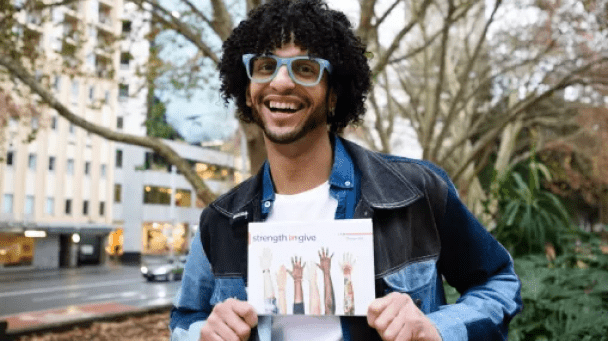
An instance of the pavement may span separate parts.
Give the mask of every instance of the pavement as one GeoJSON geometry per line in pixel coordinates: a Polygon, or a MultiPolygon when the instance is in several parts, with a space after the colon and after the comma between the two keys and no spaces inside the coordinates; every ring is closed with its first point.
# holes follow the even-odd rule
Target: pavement
{"type": "MultiPolygon", "coordinates": [[[[171,307],[171,304],[166,304],[144,307],[135,306],[113,302],[98,303],[81,305],[73,305],[61,308],[20,313],[12,315],[0,316],[0,341],[11,340],[19,336],[35,333],[39,333],[66,330],[76,326],[85,326],[98,321],[105,321],[112,320],[124,317],[145,315],[151,313],[168,311],[171,307]]],[[[0,281],[10,278],[26,277],[34,275],[42,275],[53,272],[62,271],[72,271],[72,269],[52,270],[22,269],[19,271],[0,271],[0,281]]]]}
{"type": "Polygon", "coordinates": [[[111,320],[123,317],[144,315],[150,313],[166,311],[170,310],[171,305],[161,305],[150,307],[138,307],[112,302],[70,306],[62,308],[30,312],[21,313],[13,315],[0,316],[0,340],[11,339],[18,336],[34,333],[65,330],[75,326],[81,326],[90,324],[94,322],[111,320]]]}

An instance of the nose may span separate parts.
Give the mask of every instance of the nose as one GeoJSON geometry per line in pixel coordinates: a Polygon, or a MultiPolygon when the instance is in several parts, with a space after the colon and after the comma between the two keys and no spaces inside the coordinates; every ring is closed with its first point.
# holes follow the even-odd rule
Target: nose
{"type": "Polygon", "coordinates": [[[271,81],[269,85],[279,91],[291,89],[295,87],[295,83],[293,81],[290,76],[286,65],[281,65],[275,77],[271,81]]]}

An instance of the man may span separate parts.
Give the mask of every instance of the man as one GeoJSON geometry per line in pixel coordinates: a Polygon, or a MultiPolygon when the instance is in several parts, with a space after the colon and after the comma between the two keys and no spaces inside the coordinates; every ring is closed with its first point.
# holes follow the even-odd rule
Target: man
{"type": "MultiPolygon", "coordinates": [[[[365,111],[364,100],[370,86],[370,70],[365,57],[365,48],[342,13],[328,9],[320,0],[274,0],[253,10],[224,43],[220,72],[223,97],[236,101],[242,121],[255,123],[263,129],[268,159],[258,174],[218,199],[202,212],[199,231],[193,241],[182,282],[171,316],[172,340],[246,340],[251,337],[266,340],[483,340],[506,339],[509,321],[521,309],[520,284],[507,251],[493,239],[459,200],[455,189],[445,172],[430,163],[371,152],[335,135],[349,124],[360,121],[365,111]],[[366,318],[351,316],[259,316],[247,302],[247,227],[249,222],[372,218],[374,233],[374,263],[376,300],[370,304],[366,318]],[[463,295],[455,304],[446,306],[442,283],[443,277],[463,295]]],[[[326,309],[335,303],[332,290],[325,298],[326,309]]],[[[331,256],[324,259],[331,267],[331,256]]]]}

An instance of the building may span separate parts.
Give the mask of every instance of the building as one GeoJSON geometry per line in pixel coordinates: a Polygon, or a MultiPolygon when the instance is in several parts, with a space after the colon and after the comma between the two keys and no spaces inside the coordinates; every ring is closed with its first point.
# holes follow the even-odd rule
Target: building
{"type": "MultiPolygon", "coordinates": [[[[204,204],[196,198],[196,194],[190,185],[183,176],[171,171],[171,166],[160,157],[146,149],[132,145],[116,144],[116,163],[113,202],[113,214],[115,231],[108,252],[112,255],[112,249],[118,251],[123,262],[139,262],[142,256],[181,254],[186,253],[190,244],[190,240],[198,227],[199,218],[204,204]]],[[[180,142],[164,141],[183,158],[189,160],[198,173],[214,193],[225,193],[235,184],[235,158],[225,153],[180,142]]]]}
{"type": "MultiPolygon", "coordinates": [[[[172,173],[164,160],[145,148],[111,142],[74,126],[51,110],[42,120],[34,119],[25,123],[12,120],[6,130],[5,156],[0,168],[0,272],[3,267],[24,267],[45,268],[72,267],[84,264],[104,264],[109,257],[120,256],[124,262],[139,261],[142,254],[162,255],[185,252],[197,225],[202,206],[191,187],[182,175],[172,173]],[[33,128],[40,128],[35,140],[29,144],[23,143],[33,128]]],[[[58,58],[66,68],[50,63],[39,73],[49,75],[49,86],[60,101],[77,114],[98,125],[140,136],[146,136],[145,122],[147,115],[147,86],[140,72],[149,59],[149,43],[145,38],[149,31],[150,19],[133,4],[117,0],[81,0],[40,12],[23,12],[18,30],[31,51],[58,58]]],[[[173,141],[166,141],[183,157],[190,161],[214,192],[224,193],[235,184],[234,158],[226,153],[173,141]]]]}
{"type": "MultiPolygon", "coordinates": [[[[114,144],[75,126],[52,111],[43,114],[44,120],[32,119],[27,126],[12,120],[4,132],[6,157],[0,168],[0,266],[30,266],[38,268],[71,267],[86,263],[99,264],[105,261],[104,247],[112,227],[111,197],[113,188],[114,144]],[[36,139],[29,143],[23,143],[32,129],[39,129],[36,139]]],[[[24,49],[58,62],[45,64],[35,73],[48,75],[49,90],[53,91],[57,98],[75,113],[99,125],[110,127],[115,126],[118,88],[113,71],[118,68],[119,52],[114,49],[114,37],[118,35],[120,28],[119,18],[122,1],[88,0],[38,11],[21,11],[19,20],[22,24],[14,30],[23,36],[24,49]]]]}

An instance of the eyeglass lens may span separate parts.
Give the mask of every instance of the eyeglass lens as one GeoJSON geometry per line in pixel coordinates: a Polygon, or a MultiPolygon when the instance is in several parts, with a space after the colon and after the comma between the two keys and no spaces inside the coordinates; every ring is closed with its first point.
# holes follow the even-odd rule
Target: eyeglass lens
{"type": "MultiPolygon", "coordinates": [[[[299,59],[291,61],[291,72],[296,79],[301,83],[310,84],[317,82],[321,71],[321,66],[317,61],[309,59],[299,59]]],[[[273,76],[276,70],[278,64],[276,59],[269,57],[260,56],[252,59],[251,64],[251,75],[252,79],[262,81],[269,81],[273,76]]]]}

